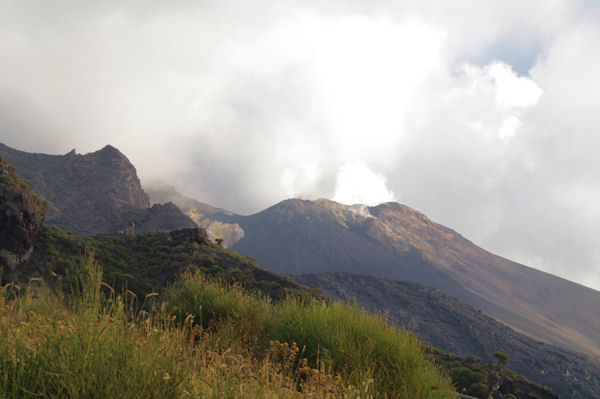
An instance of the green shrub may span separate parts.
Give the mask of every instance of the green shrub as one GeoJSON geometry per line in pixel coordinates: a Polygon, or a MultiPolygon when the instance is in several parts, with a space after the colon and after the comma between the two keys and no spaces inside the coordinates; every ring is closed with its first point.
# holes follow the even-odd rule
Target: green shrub
{"type": "Polygon", "coordinates": [[[223,328],[232,327],[238,330],[238,334],[247,340],[251,338],[254,342],[262,336],[265,322],[271,310],[270,300],[266,297],[248,293],[245,289],[238,285],[227,285],[222,282],[208,279],[200,272],[185,272],[175,283],[164,292],[163,300],[180,321],[185,319],[191,314],[197,323],[205,328],[215,326],[223,328]],[[224,321],[233,323],[233,327],[222,323],[224,321]]]}
{"type": "Polygon", "coordinates": [[[475,363],[481,360],[476,356],[474,355],[469,355],[466,360],[469,363],[475,363]]]}
{"type": "Polygon", "coordinates": [[[47,202],[39,197],[34,193],[32,184],[27,180],[23,179],[18,173],[15,167],[9,164],[0,156],[0,182],[9,186],[22,194],[24,199],[36,206],[41,214],[45,214],[48,210],[49,206],[47,202]]]}
{"type": "Polygon", "coordinates": [[[455,367],[450,370],[452,379],[458,386],[460,388],[464,387],[468,387],[474,382],[471,370],[465,367],[455,367]]]}
{"type": "Polygon", "coordinates": [[[321,361],[357,385],[372,378],[376,397],[399,398],[435,398],[450,397],[452,390],[448,381],[426,358],[417,339],[411,334],[389,325],[386,320],[376,315],[367,313],[354,307],[336,302],[330,303],[314,301],[305,302],[289,298],[277,306],[268,321],[267,330],[269,337],[285,342],[297,342],[303,353],[314,365],[321,361]]]}
{"type": "Polygon", "coordinates": [[[480,399],[487,399],[488,397],[488,387],[486,384],[480,383],[473,383],[465,393],[466,395],[473,396],[480,399]]]}
{"type": "Polygon", "coordinates": [[[487,374],[481,370],[473,370],[463,366],[459,366],[457,367],[453,367],[449,370],[453,381],[457,386],[459,388],[466,388],[470,387],[473,383],[484,383],[487,379],[487,374]]]}
{"type": "Polygon", "coordinates": [[[210,243],[188,242],[186,237],[167,233],[147,233],[129,237],[121,236],[110,236],[82,237],[62,230],[54,226],[44,226],[39,238],[40,254],[48,268],[60,275],[65,273],[66,266],[79,263],[79,255],[88,251],[93,252],[96,260],[103,268],[107,281],[118,291],[129,289],[141,298],[152,292],[159,291],[174,281],[181,272],[188,269],[199,270],[206,274],[229,281],[235,281],[250,289],[259,290],[265,287],[258,282],[266,280],[273,281],[265,293],[276,299],[282,298],[287,290],[299,296],[311,296],[311,291],[292,282],[288,279],[262,270],[249,258],[243,257],[228,249],[210,243]],[[62,267],[55,266],[60,259],[62,267]]]}
{"type": "Polygon", "coordinates": [[[495,352],[493,355],[494,358],[496,358],[500,366],[501,365],[505,365],[509,362],[509,358],[510,359],[508,355],[502,352],[495,352]]]}

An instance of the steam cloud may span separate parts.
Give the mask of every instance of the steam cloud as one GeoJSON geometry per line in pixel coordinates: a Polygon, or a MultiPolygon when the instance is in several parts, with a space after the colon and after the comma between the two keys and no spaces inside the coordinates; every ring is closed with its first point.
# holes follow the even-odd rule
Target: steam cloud
{"type": "Polygon", "coordinates": [[[74,147],[81,153],[97,150],[109,142],[130,157],[143,180],[159,179],[173,184],[186,195],[238,212],[249,214],[290,196],[331,198],[346,203],[376,203],[397,199],[426,213],[430,218],[453,228],[487,249],[600,290],[600,164],[598,153],[600,146],[600,46],[599,5],[589,1],[506,1],[501,3],[422,1],[363,3],[349,0],[328,2],[184,2],[154,3],[114,2],[88,4],[0,1],[0,142],[27,151],[65,153],[74,147]]]}
{"type": "Polygon", "coordinates": [[[385,177],[372,171],[362,162],[355,163],[342,166],[338,172],[333,200],[339,202],[350,205],[355,204],[361,204],[373,206],[378,204],[397,200],[396,195],[386,187],[385,177]]]}

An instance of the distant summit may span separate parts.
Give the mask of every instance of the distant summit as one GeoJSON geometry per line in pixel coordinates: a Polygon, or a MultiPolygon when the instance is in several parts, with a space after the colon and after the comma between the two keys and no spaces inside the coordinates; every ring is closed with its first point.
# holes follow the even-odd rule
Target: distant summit
{"type": "Polygon", "coordinates": [[[52,155],[22,152],[0,144],[0,155],[17,168],[20,175],[32,182],[35,192],[49,203],[49,210],[46,221],[59,227],[80,234],[89,235],[114,232],[134,223],[138,232],[157,230],[168,230],[193,227],[193,222],[174,206],[164,206],[146,211],[151,205],[148,196],[143,190],[135,168],[124,154],[110,144],[98,151],[82,155],[73,150],[64,155],[52,155]]]}

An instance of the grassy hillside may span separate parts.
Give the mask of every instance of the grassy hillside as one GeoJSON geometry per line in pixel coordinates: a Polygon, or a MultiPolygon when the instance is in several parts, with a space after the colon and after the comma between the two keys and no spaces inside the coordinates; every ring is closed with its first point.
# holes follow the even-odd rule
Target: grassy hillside
{"type": "Polygon", "coordinates": [[[135,398],[186,398],[191,397],[230,398],[453,398],[454,394],[448,378],[428,361],[418,341],[410,334],[392,327],[383,319],[348,306],[288,297],[273,305],[269,297],[249,293],[239,285],[230,285],[208,279],[199,272],[187,272],[165,291],[138,299],[146,304],[147,311],[138,312],[135,296],[126,291],[121,295],[103,281],[100,268],[89,255],[71,263],[69,290],[51,289],[40,280],[32,281],[28,287],[4,286],[0,292],[0,396],[6,398],[81,398],[104,397],[135,398]]]}
{"type": "MultiPolygon", "coordinates": [[[[573,353],[551,345],[536,341],[516,331],[466,304],[444,294],[438,290],[413,283],[401,282],[373,276],[344,273],[325,273],[292,276],[298,283],[318,289],[337,301],[354,301],[367,310],[382,312],[399,326],[405,326],[425,343],[455,354],[465,356],[474,355],[489,363],[495,363],[494,353],[500,351],[510,356],[509,368],[542,385],[547,385],[566,398],[597,398],[600,391],[600,361],[584,354],[573,353]]],[[[553,394],[545,396],[538,392],[537,398],[554,398],[553,394]]],[[[510,378],[505,378],[500,386],[509,385],[510,378]]]]}
{"type": "Polygon", "coordinates": [[[303,296],[319,295],[317,290],[310,290],[287,278],[258,267],[251,258],[241,256],[235,252],[212,243],[202,237],[201,230],[184,230],[167,233],[148,233],[130,236],[108,235],[85,237],[70,233],[53,226],[45,226],[38,239],[32,265],[26,272],[30,275],[36,272],[49,276],[50,272],[59,275],[67,275],[75,266],[81,254],[88,252],[93,252],[97,261],[104,269],[105,280],[119,290],[128,289],[140,297],[159,290],[172,282],[178,274],[187,269],[202,271],[205,275],[217,277],[227,281],[236,281],[248,288],[262,292],[275,299],[281,298],[288,293],[303,296]]]}

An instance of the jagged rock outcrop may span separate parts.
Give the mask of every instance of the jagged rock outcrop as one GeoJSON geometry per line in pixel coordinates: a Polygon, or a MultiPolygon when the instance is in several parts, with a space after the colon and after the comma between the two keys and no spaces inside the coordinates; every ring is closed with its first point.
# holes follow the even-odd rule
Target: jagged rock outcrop
{"type": "Polygon", "coordinates": [[[73,150],[64,155],[31,154],[0,145],[0,154],[16,167],[20,175],[32,182],[35,192],[48,201],[50,208],[46,219],[48,223],[56,225],[64,229],[81,234],[109,233],[115,221],[120,220],[122,212],[131,209],[144,209],[149,207],[149,199],[142,189],[134,167],[125,156],[112,146],[107,146],[98,151],[84,155],[78,154],[73,150]]]}
{"type": "Polygon", "coordinates": [[[98,151],[82,155],[73,150],[64,155],[34,154],[16,150],[0,143],[0,156],[4,156],[18,170],[19,174],[32,182],[35,192],[50,203],[46,221],[63,229],[84,235],[92,235],[102,233],[113,233],[135,223],[137,232],[175,229],[193,227],[194,223],[175,206],[165,204],[150,208],[148,196],[142,188],[134,166],[120,151],[109,145],[98,151]]]}
{"type": "Polygon", "coordinates": [[[15,168],[8,164],[4,159],[0,158],[0,267],[3,281],[15,281],[21,264],[28,261],[32,253],[36,237],[43,224],[45,214],[47,210],[47,204],[34,194],[29,184],[17,174],[15,168]]]}

